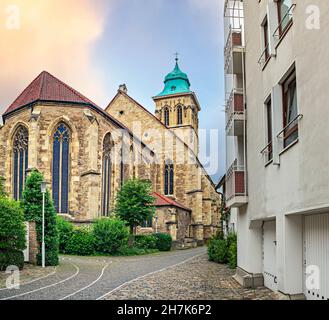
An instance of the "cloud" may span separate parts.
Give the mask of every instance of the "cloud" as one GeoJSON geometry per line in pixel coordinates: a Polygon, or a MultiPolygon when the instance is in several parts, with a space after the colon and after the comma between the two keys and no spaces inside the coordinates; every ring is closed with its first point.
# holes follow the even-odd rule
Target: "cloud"
{"type": "Polygon", "coordinates": [[[43,70],[47,70],[96,102],[101,101],[104,94],[102,76],[102,71],[94,67],[92,56],[93,44],[102,36],[105,26],[106,18],[108,14],[109,2],[105,7],[103,1],[87,0],[28,0],[1,0],[0,11],[0,112],[4,110],[33,79],[43,70]],[[17,14],[15,7],[18,11],[20,20],[18,29],[10,29],[17,14]]]}

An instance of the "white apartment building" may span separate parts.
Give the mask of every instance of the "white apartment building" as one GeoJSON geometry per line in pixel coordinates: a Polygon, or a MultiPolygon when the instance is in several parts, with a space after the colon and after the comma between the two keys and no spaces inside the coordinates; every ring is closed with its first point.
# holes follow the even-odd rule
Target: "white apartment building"
{"type": "Polygon", "coordinates": [[[225,50],[227,160],[226,185],[227,207],[238,208],[237,221],[238,243],[238,265],[236,279],[245,286],[257,286],[262,285],[290,296],[321,300],[329,300],[329,101],[327,92],[329,81],[329,1],[319,0],[225,0],[225,35],[227,40],[225,50]]]}

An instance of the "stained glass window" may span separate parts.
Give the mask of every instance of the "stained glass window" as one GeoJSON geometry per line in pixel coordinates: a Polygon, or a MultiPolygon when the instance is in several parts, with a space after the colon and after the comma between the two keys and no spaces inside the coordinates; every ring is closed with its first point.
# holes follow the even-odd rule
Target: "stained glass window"
{"type": "Polygon", "coordinates": [[[110,211],[111,179],[112,164],[111,161],[111,154],[113,146],[113,141],[110,133],[109,133],[105,136],[103,144],[103,159],[102,182],[102,215],[105,216],[109,216],[110,211]]]}
{"type": "Polygon", "coordinates": [[[174,165],[170,163],[167,163],[165,166],[164,179],[164,191],[165,195],[173,195],[174,193],[174,165]]]}
{"type": "Polygon", "coordinates": [[[24,188],[26,176],[26,172],[28,168],[28,140],[29,138],[28,129],[23,126],[19,126],[16,131],[15,136],[14,134],[13,149],[13,196],[16,201],[21,199],[24,188]]]}
{"type": "Polygon", "coordinates": [[[53,137],[53,163],[52,182],[53,198],[55,207],[58,213],[69,213],[68,203],[69,185],[69,164],[70,130],[64,123],[60,123],[57,127],[53,137]]]}

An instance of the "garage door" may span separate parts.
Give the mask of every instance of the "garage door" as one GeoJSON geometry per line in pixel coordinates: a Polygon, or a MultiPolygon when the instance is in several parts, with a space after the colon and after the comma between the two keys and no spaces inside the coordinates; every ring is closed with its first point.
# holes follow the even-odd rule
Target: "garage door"
{"type": "Polygon", "coordinates": [[[277,280],[276,261],[276,221],[269,221],[264,223],[263,230],[263,267],[264,285],[270,289],[274,291],[278,290],[277,280]]]}
{"type": "Polygon", "coordinates": [[[305,272],[304,290],[306,298],[310,300],[329,300],[329,214],[323,214],[319,215],[305,216],[304,227],[304,262],[305,272]]]}

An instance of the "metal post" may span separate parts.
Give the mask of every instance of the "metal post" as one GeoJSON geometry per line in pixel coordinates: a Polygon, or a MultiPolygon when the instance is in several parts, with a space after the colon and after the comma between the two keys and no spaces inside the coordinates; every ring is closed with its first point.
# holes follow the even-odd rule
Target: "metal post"
{"type": "Polygon", "coordinates": [[[45,196],[47,189],[46,181],[41,183],[42,201],[42,268],[45,268],[45,196]]]}
{"type": "Polygon", "coordinates": [[[43,195],[42,212],[42,268],[45,268],[45,193],[41,194],[43,195]]]}

